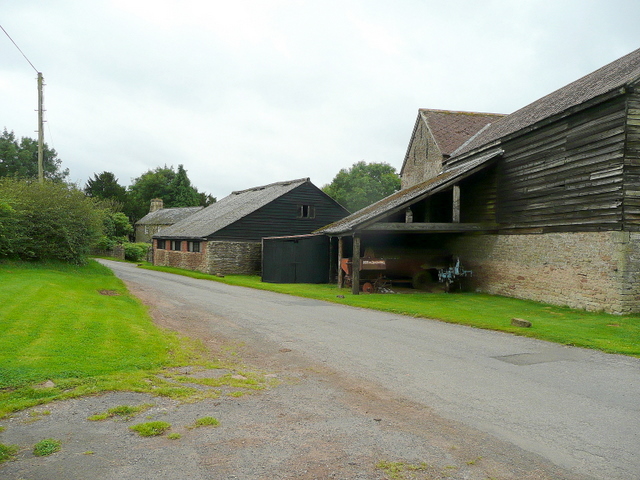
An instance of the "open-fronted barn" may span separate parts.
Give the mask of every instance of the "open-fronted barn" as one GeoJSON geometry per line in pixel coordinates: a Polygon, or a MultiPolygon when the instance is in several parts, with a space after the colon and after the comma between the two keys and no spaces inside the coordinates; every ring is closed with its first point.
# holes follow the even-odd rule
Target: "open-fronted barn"
{"type": "MultiPolygon", "coordinates": [[[[436,248],[447,252],[451,258],[459,257],[473,273],[472,287],[482,291],[587,309],[621,313],[640,312],[640,49],[629,54],[507,116],[497,117],[473,134],[448,156],[440,157],[441,165],[425,155],[421,159],[423,172],[432,172],[428,178],[322,229],[323,233],[342,238],[342,252],[352,249],[355,264],[367,249],[380,252],[403,245],[416,249],[436,248]]],[[[415,129],[410,146],[417,142],[415,129]]]]}

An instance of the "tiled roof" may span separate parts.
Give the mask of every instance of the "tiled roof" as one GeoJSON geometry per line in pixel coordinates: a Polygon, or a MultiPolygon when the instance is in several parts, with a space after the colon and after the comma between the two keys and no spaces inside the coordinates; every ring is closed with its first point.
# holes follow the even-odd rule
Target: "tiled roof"
{"type": "Polygon", "coordinates": [[[149,213],[136,222],[137,225],[171,225],[203,209],[202,205],[194,207],[170,208],[163,208],[150,213],[149,213]]]}
{"type": "Polygon", "coordinates": [[[495,150],[461,165],[446,170],[438,176],[419,184],[395,193],[336,222],[317,230],[317,232],[332,235],[340,235],[351,231],[408,206],[437,191],[446,188],[489,164],[489,161],[501,154],[503,150],[495,150]]]}
{"type": "Polygon", "coordinates": [[[469,112],[437,110],[429,109],[420,109],[419,113],[426,122],[442,154],[449,156],[466,141],[488,124],[496,121],[503,117],[503,114],[497,114],[469,112]]]}
{"type": "Polygon", "coordinates": [[[304,183],[310,181],[309,177],[295,180],[275,183],[240,191],[236,191],[189,217],[177,223],[158,232],[154,237],[169,238],[205,238],[227,226],[230,225],[304,183]]]}
{"type": "Polygon", "coordinates": [[[505,117],[493,123],[484,131],[470,142],[455,152],[452,156],[459,156],[531,126],[538,122],[546,119],[591,100],[601,95],[613,92],[640,79],[640,48],[625,56],[559,89],[505,117]]]}

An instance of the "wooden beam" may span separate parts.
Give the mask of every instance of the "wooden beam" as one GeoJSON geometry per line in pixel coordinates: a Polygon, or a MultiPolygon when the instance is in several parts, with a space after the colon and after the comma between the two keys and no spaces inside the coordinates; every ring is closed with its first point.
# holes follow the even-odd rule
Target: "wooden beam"
{"type": "Polygon", "coordinates": [[[499,229],[497,225],[490,224],[468,223],[411,223],[411,224],[396,222],[398,223],[377,223],[369,226],[364,230],[371,231],[389,231],[398,233],[403,232],[409,233],[434,232],[456,232],[479,231],[491,231],[499,229]]]}
{"type": "Polygon", "coordinates": [[[361,239],[359,234],[355,233],[353,236],[353,244],[352,267],[352,294],[357,295],[359,294],[360,286],[360,255],[361,239]]]}

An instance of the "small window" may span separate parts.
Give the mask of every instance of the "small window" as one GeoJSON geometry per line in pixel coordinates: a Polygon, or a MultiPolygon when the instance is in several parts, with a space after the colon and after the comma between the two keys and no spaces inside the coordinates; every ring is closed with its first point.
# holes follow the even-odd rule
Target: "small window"
{"type": "Polygon", "coordinates": [[[188,244],[188,251],[191,252],[199,253],[200,251],[200,242],[198,241],[189,241],[188,244]]]}
{"type": "Polygon", "coordinates": [[[158,239],[160,240],[157,240],[157,249],[166,249],[166,240],[162,239],[158,239]]]}
{"type": "Polygon", "coordinates": [[[171,250],[178,251],[180,251],[182,246],[182,241],[178,240],[171,240],[171,250]]]}
{"type": "Polygon", "coordinates": [[[315,207],[310,205],[299,205],[298,208],[298,218],[315,218],[315,207]]]}

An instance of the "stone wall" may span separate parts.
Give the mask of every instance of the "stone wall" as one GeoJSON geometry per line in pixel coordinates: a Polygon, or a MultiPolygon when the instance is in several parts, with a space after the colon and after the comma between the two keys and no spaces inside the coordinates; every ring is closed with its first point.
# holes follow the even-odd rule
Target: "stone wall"
{"type": "Polygon", "coordinates": [[[442,169],[442,154],[439,149],[427,127],[423,119],[419,118],[417,127],[414,135],[412,139],[402,173],[401,182],[401,188],[404,189],[430,179],[438,175],[442,169]]]}
{"type": "Polygon", "coordinates": [[[207,244],[207,273],[214,274],[228,274],[255,275],[260,273],[261,269],[261,256],[262,250],[261,243],[224,241],[209,241],[207,244]]]}
{"type": "Polygon", "coordinates": [[[207,274],[207,242],[200,242],[201,252],[191,252],[187,251],[187,242],[182,240],[181,251],[176,251],[157,248],[157,241],[155,238],[153,241],[154,246],[153,251],[153,264],[159,266],[166,266],[190,270],[201,271],[207,274]]]}
{"type": "Polygon", "coordinates": [[[473,269],[472,287],[483,292],[590,310],[621,314],[640,311],[640,233],[620,232],[583,232],[579,233],[556,233],[521,235],[467,235],[459,237],[449,245],[450,252],[460,257],[465,268],[473,269]]]}

